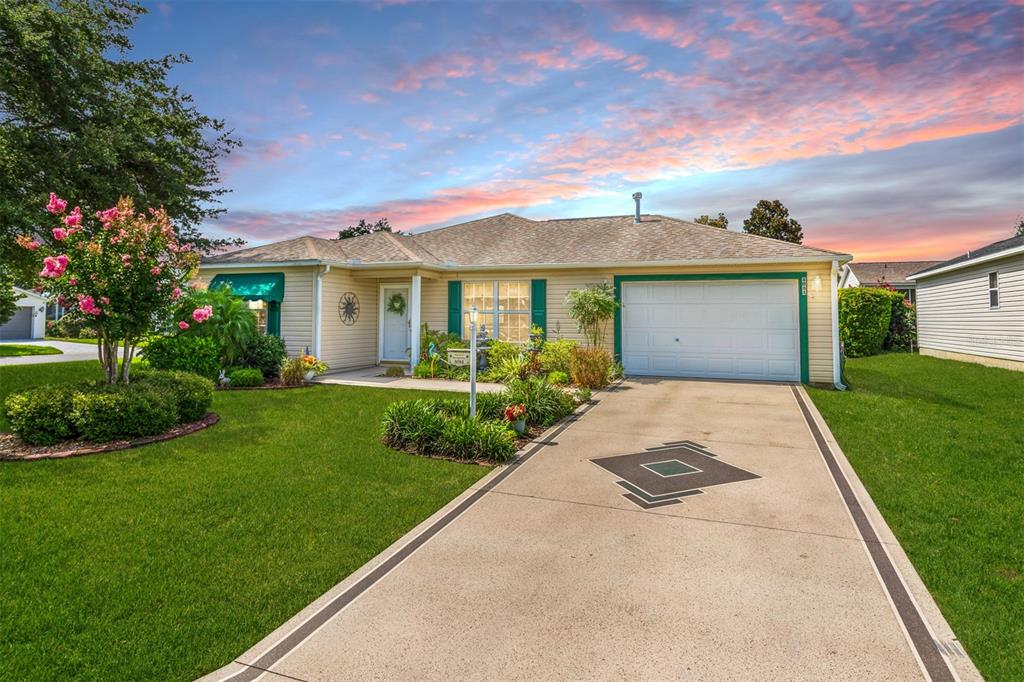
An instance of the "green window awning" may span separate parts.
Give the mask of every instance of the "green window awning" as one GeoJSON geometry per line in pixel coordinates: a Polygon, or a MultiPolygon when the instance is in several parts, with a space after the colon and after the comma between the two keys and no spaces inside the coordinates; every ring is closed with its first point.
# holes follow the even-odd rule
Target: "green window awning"
{"type": "Polygon", "coordinates": [[[232,294],[246,300],[260,300],[279,303],[283,301],[285,277],[283,273],[235,273],[230,274],[219,274],[214,277],[210,285],[211,289],[226,286],[230,287],[232,294]]]}

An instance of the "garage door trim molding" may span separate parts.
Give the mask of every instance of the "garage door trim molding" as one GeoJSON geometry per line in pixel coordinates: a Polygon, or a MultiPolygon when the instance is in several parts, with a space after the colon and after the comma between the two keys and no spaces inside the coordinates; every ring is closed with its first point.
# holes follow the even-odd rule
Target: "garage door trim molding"
{"type": "Polygon", "coordinates": [[[808,325],[807,320],[807,272],[765,272],[763,273],[725,273],[703,274],[654,274],[614,275],[614,288],[615,298],[621,304],[616,310],[614,321],[614,352],[616,360],[621,362],[622,354],[622,283],[627,282],[729,280],[798,280],[800,336],[800,366],[801,382],[809,383],[808,325]]]}

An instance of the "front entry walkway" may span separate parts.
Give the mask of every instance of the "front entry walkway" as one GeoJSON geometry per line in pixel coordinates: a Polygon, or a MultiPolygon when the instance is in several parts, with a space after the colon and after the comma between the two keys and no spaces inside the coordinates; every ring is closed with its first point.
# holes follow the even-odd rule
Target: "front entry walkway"
{"type": "Polygon", "coordinates": [[[865,680],[956,679],[980,679],[801,390],[793,386],[651,379],[628,381],[599,398],[581,417],[548,433],[522,463],[495,472],[210,679],[251,680],[440,679],[806,679],[865,680]]]}

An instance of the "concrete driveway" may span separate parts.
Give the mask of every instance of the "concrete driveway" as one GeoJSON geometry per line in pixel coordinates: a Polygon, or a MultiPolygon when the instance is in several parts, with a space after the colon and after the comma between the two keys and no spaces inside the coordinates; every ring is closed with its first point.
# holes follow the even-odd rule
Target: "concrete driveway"
{"type": "Polygon", "coordinates": [[[799,386],[654,379],[629,381],[606,393],[577,420],[553,430],[517,465],[495,472],[210,679],[250,680],[441,679],[715,679],[841,680],[980,679],[799,386]]]}
{"type": "Polygon", "coordinates": [[[5,341],[0,342],[21,345],[49,346],[61,350],[62,354],[41,355],[14,357],[0,357],[0,367],[5,366],[65,362],[98,359],[96,344],[43,340],[5,341]]]}

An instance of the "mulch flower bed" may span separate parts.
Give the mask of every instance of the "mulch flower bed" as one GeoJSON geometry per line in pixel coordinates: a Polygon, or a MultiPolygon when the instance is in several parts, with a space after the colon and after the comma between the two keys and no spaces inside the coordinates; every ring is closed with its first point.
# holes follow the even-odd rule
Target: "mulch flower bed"
{"type": "Polygon", "coordinates": [[[171,439],[190,434],[206,428],[218,422],[220,417],[214,413],[208,413],[205,417],[195,422],[180,424],[161,434],[134,439],[113,441],[105,443],[90,443],[82,441],[69,441],[47,446],[36,446],[23,443],[12,433],[0,433],[0,460],[17,461],[29,461],[43,459],[59,459],[122,450],[171,439]]]}

